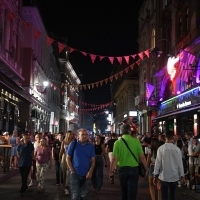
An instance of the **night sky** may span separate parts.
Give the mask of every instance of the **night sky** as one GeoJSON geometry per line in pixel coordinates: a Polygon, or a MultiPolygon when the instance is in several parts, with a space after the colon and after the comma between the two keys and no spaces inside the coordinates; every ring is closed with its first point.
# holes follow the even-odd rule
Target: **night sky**
{"type": "MultiPolygon", "coordinates": [[[[61,36],[67,39],[67,46],[86,52],[97,55],[108,56],[117,56],[132,55],[138,52],[137,49],[138,27],[138,12],[143,0],[101,0],[103,1],[95,0],[37,0],[37,4],[44,22],[47,32],[52,33],[57,36],[61,36]]],[[[78,75],[83,73],[82,84],[92,83],[109,77],[113,66],[107,58],[105,58],[100,62],[98,58],[93,65],[89,56],[85,57],[80,52],[76,51],[70,54],[70,61],[78,75]]],[[[104,104],[111,101],[110,94],[110,86],[104,84],[97,89],[87,89],[85,92],[85,102],[93,104],[104,104]]],[[[120,65],[115,60],[114,65],[120,65]]]]}

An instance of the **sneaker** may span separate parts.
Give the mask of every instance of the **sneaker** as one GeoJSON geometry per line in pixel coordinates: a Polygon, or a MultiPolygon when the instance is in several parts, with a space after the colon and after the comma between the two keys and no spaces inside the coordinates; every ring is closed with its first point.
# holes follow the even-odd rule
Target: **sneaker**
{"type": "Polygon", "coordinates": [[[69,195],[69,191],[66,187],[64,191],[65,193],[65,195],[69,195]]]}
{"type": "Polygon", "coordinates": [[[192,185],[191,188],[193,190],[195,190],[195,185],[192,185]]]}
{"type": "Polygon", "coordinates": [[[30,182],[29,186],[28,184],[28,187],[32,187],[33,186],[33,182],[30,182]]]}

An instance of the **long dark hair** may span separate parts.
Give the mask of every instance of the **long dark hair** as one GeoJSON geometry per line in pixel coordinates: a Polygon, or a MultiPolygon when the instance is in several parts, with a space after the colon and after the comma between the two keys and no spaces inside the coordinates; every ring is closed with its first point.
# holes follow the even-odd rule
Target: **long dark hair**
{"type": "Polygon", "coordinates": [[[161,144],[158,139],[159,138],[152,138],[151,141],[151,156],[152,154],[155,159],[157,155],[157,151],[158,149],[161,145],[161,144]]]}

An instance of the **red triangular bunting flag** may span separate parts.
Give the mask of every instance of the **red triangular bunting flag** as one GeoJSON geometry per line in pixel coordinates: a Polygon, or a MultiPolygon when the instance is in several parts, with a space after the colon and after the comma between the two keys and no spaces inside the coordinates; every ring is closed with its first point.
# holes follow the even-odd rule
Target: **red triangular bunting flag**
{"type": "Polygon", "coordinates": [[[124,56],[124,58],[127,64],[129,64],[129,56],[124,56]]]}
{"type": "Polygon", "coordinates": [[[69,52],[71,53],[76,49],[74,49],[70,47],[69,48],[69,52]]]}
{"type": "Polygon", "coordinates": [[[114,75],[115,79],[117,80],[118,78],[118,73],[114,75]]]}
{"type": "Polygon", "coordinates": [[[17,15],[9,10],[8,11],[8,20],[13,20],[16,16],[17,15]]]}
{"type": "Polygon", "coordinates": [[[143,60],[144,56],[143,52],[142,52],[137,55],[143,60]]]}
{"type": "Polygon", "coordinates": [[[108,57],[111,63],[112,65],[114,61],[114,57],[108,57]]]}
{"type": "Polygon", "coordinates": [[[149,50],[145,50],[147,51],[144,51],[145,55],[149,58],[150,53],[149,50]]]}
{"type": "Polygon", "coordinates": [[[110,81],[112,82],[113,80],[113,76],[109,77],[110,81]]]}
{"type": "Polygon", "coordinates": [[[50,46],[54,41],[55,40],[47,36],[46,38],[47,44],[47,46],[50,46]]]}
{"type": "Polygon", "coordinates": [[[94,83],[91,83],[92,88],[94,88],[94,83]]]}
{"type": "Polygon", "coordinates": [[[128,73],[129,67],[128,67],[124,69],[126,73],[128,73]]]}
{"type": "Polygon", "coordinates": [[[36,39],[40,37],[42,33],[43,32],[41,32],[38,30],[34,28],[34,38],[36,39]]]}
{"type": "Polygon", "coordinates": [[[133,63],[133,64],[129,66],[132,70],[133,70],[135,63],[133,63]]]}
{"type": "Polygon", "coordinates": [[[99,82],[94,83],[96,84],[96,88],[97,86],[98,88],[99,82]]]}
{"type": "Polygon", "coordinates": [[[86,91],[86,85],[83,85],[83,87],[86,91]]]}
{"type": "Polygon", "coordinates": [[[135,63],[139,66],[141,62],[141,60],[140,59],[135,63]]]}
{"type": "Polygon", "coordinates": [[[59,42],[58,42],[59,53],[63,52],[61,51],[67,46],[63,44],[59,42]]]}
{"type": "Polygon", "coordinates": [[[96,55],[92,54],[90,54],[90,56],[92,63],[94,63],[96,58],[96,55]]]}
{"type": "Polygon", "coordinates": [[[101,87],[103,83],[103,80],[101,80],[100,83],[101,87]]]}
{"type": "Polygon", "coordinates": [[[104,80],[107,85],[108,82],[108,78],[107,78],[104,80]]]}
{"type": "Polygon", "coordinates": [[[117,57],[117,59],[120,65],[122,64],[122,57],[117,57]]]}
{"type": "Polygon", "coordinates": [[[131,55],[132,58],[135,59],[136,55],[135,53],[135,55],[131,55]]]}
{"type": "Polygon", "coordinates": [[[82,85],[79,85],[80,90],[82,90],[82,85]]]}
{"type": "Polygon", "coordinates": [[[58,89],[56,88],[58,87],[54,86],[54,90],[58,89]]]}
{"type": "Polygon", "coordinates": [[[87,56],[87,53],[82,51],[79,51],[85,56],[87,56]]]}
{"type": "Polygon", "coordinates": [[[53,85],[51,82],[50,86],[52,87],[53,85]]]}
{"type": "Polygon", "coordinates": [[[119,73],[121,76],[122,78],[123,74],[123,71],[120,71],[119,73]]]}
{"type": "Polygon", "coordinates": [[[104,57],[105,56],[99,56],[100,60],[101,61],[104,57]]]}
{"type": "Polygon", "coordinates": [[[62,92],[62,97],[64,94],[64,92],[62,92]]]}
{"type": "Polygon", "coordinates": [[[26,28],[29,28],[30,27],[30,23],[24,21],[23,23],[26,28]]]}

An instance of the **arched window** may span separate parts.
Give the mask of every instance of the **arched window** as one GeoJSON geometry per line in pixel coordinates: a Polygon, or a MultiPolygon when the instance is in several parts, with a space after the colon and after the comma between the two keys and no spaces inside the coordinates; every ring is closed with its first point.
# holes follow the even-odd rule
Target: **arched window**
{"type": "Polygon", "coordinates": [[[151,42],[151,48],[154,48],[155,46],[155,37],[156,33],[154,28],[152,29],[151,42]]]}

